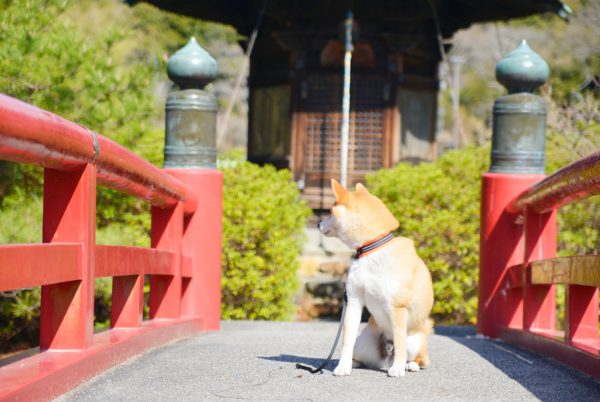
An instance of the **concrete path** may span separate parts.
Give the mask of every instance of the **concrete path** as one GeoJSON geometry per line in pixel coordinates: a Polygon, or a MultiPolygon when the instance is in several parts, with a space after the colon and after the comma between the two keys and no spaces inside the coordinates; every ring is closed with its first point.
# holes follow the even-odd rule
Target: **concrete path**
{"type": "Polygon", "coordinates": [[[507,401],[530,400],[559,401],[600,401],[600,382],[549,359],[498,342],[474,338],[473,328],[447,327],[437,328],[430,342],[432,367],[417,373],[408,373],[402,378],[388,378],[384,372],[356,368],[350,377],[334,377],[331,372],[337,362],[338,353],[323,375],[313,375],[295,368],[295,363],[300,362],[316,365],[328,354],[337,329],[337,323],[224,322],[220,332],[203,334],[156,349],[116,367],[63,396],[59,401],[192,401],[241,400],[265,401],[278,400],[350,401],[439,401],[507,401]]]}

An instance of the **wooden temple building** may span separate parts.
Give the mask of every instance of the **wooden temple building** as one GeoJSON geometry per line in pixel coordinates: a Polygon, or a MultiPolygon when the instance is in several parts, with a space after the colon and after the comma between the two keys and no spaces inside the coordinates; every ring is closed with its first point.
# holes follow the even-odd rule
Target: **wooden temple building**
{"type": "Polygon", "coordinates": [[[402,160],[432,160],[436,154],[436,111],[438,87],[438,68],[442,48],[449,49],[448,39],[458,30],[477,22],[504,20],[544,12],[564,14],[569,10],[558,0],[377,0],[364,1],[320,0],[228,0],[191,1],[149,0],[156,6],[179,13],[233,25],[240,34],[249,36],[258,25],[258,36],[250,59],[249,93],[248,160],[259,163],[269,163],[281,168],[290,168],[312,209],[330,208],[329,180],[340,176],[340,140],[344,47],[344,21],[347,10],[351,8],[354,15],[349,153],[348,185],[362,180],[366,174],[384,167],[390,167],[402,160]]]}

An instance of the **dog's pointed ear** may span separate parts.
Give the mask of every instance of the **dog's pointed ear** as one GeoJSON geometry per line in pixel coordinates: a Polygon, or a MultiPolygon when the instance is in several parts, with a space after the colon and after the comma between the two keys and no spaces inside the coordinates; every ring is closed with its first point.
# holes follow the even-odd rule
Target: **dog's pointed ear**
{"type": "Polygon", "coordinates": [[[333,178],[331,181],[331,186],[336,200],[340,200],[346,192],[345,188],[337,181],[333,178]]]}
{"type": "Polygon", "coordinates": [[[369,192],[367,188],[362,184],[361,183],[357,183],[355,187],[355,191],[359,193],[362,193],[369,194],[369,192]]]}

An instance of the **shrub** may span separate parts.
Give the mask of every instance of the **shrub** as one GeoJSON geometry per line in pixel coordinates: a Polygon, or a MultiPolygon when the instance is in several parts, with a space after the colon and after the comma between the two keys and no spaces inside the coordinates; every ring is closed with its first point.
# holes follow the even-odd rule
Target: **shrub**
{"type": "MultiPolygon", "coordinates": [[[[379,171],[367,178],[370,191],[381,198],[400,221],[400,226],[397,233],[414,239],[419,252],[432,272],[436,301],[432,312],[438,322],[465,323],[474,323],[476,318],[479,254],[480,200],[481,173],[488,170],[489,160],[489,147],[450,151],[434,163],[425,163],[415,166],[404,163],[392,169],[379,171]]],[[[600,227],[598,223],[600,207],[599,196],[560,209],[558,216],[558,255],[597,253],[600,248],[600,227]]],[[[573,153],[565,154],[563,140],[558,147],[555,134],[550,130],[548,148],[548,173],[582,156],[573,153]]],[[[559,298],[559,307],[564,303],[559,298]]]]}
{"type": "Polygon", "coordinates": [[[247,162],[243,162],[224,169],[222,280],[222,318],[227,319],[287,319],[294,308],[292,297],[298,285],[296,273],[298,266],[297,258],[299,254],[301,242],[300,234],[311,211],[304,201],[300,199],[299,193],[291,178],[290,172],[286,170],[277,170],[271,166],[260,167],[247,162]]]}
{"type": "Polygon", "coordinates": [[[9,352],[15,349],[21,349],[30,347],[38,344],[39,324],[40,290],[38,288],[7,292],[0,292],[0,353],[9,352]]]}
{"type": "Polygon", "coordinates": [[[414,166],[404,162],[391,169],[379,171],[367,178],[369,190],[383,200],[400,222],[397,234],[413,238],[420,254],[432,272],[436,302],[433,308],[433,314],[437,322],[474,323],[476,318],[479,253],[479,223],[480,177],[482,172],[487,170],[489,159],[489,148],[469,148],[459,151],[451,151],[445,154],[435,163],[424,163],[414,166]]]}

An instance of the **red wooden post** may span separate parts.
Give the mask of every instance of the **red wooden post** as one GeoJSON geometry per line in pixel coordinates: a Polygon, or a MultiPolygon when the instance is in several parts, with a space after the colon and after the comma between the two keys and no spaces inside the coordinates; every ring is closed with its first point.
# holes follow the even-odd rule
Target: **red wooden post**
{"type": "Polygon", "coordinates": [[[93,341],[94,269],[96,202],[96,168],[91,164],[73,171],[64,172],[45,168],[44,179],[43,229],[43,243],[77,242],[82,244],[82,252],[78,264],[82,274],[82,280],[66,282],[52,285],[42,286],[40,329],[40,349],[83,349],[91,346],[93,341]]]}
{"type": "MultiPolygon", "coordinates": [[[[524,305],[523,325],[526,330],[554,331],[556,327],[556,291],[554,285],[531,285],[531,272],[528,268],[526,272],[526,281],[523,289],[524,305]]],[[[532,211],[526,206],[525,217],[525,243],[524,266],[528,266],[531,261],[556,257],[557,230],[556,225],[556,211],[540,214],[532,211]]]]}
{"type": "Polygon", "coordinates": [[[484,173],[482,177],[480,260],[478,298],[479,305],[478,310],[477,331],[491,337],[498,337],[498,327],[504,326],[515,328],[522,328],[522,296],[521,289],[511,289],[507,287],[506,276],[508,268],[523,263],[523,225],[516,223],[517,215],[506,212],[506,206],[523,191],[545,176],[534,174],[525,175],[519,174],[484,173]]]}
{"type": "Polygon", "coordinates": [[[151,244],[153,248],[173,252],[176,256],[174,260],[174,275],[150,275],[150,296],[149,300],[150,316],[153,319],[175,319],[180,318],[181,312],[181,298],[182,292],[181,269],[181,257],[183,226],[183,205],[180,201],[176,206],[167,208],[152,207],[151,244]]]}
{"type": "Polygon", "coordinates": [[[133,328],[138,327],[142,324],[144,299],[143,291],[144,283],[144,275],[129,275],[127,276],[115,276],[112,280],[112,291],[111,314],[110,320],[111,322],[111,328],[133,328]]]}
{"type": "Polygon", "coordinates": [[[565,336],[566,339],[575,341],[587,339],[597,339],[598,335],[599,309],[598,292],[598,288],[585,286],[573,285],[568,285],[566,291],[566,297],[565,336]]]}
{"type": "Polygon", "coordinates": [[[184,284],[182,304],[182,315],[203,318],[204,330],[216,330],[220,328],[221,310],[221,245],[222,223],[222,173],[212,169],[166,169],[169,173],[187,185],[197,194],[198,206],[195,213],[185,218],[182,255],[192,258],[192,278],[184,280],[184,284]]]}

